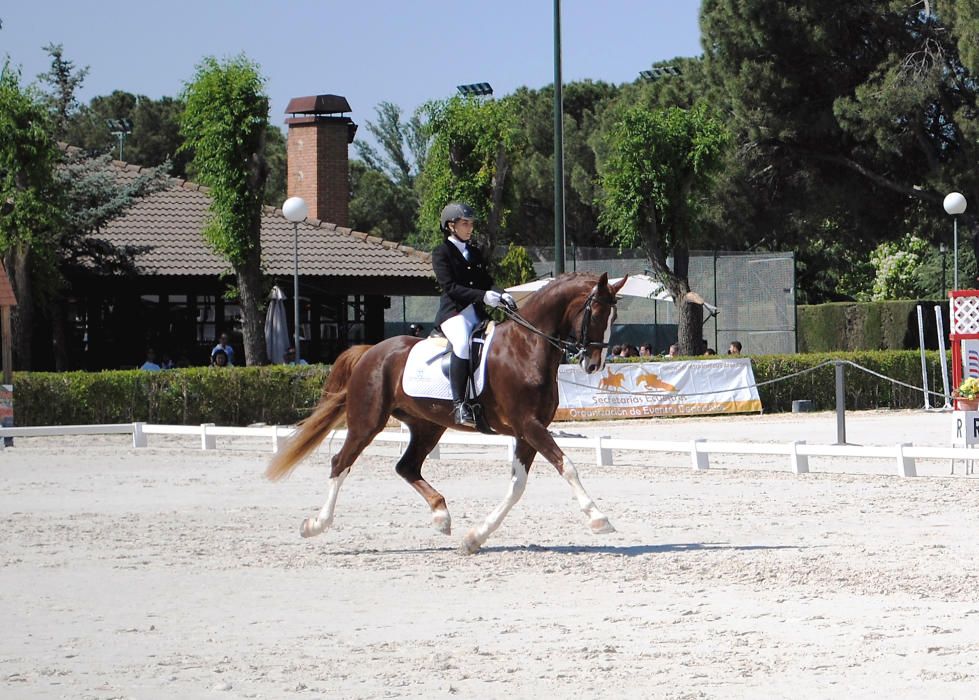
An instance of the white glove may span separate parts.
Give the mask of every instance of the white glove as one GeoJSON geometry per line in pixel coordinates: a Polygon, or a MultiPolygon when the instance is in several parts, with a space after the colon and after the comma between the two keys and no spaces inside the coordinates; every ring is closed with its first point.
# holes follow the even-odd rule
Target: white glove
{"type": "Polygon", "coordinates": [[[495,308],[499,306],[501,302],[502,297],[500,293],[493,290],[487,290],[484,295],[483,300],[485,304],[491,307],[495,308]]]}
{"type": "Polygon", "coordinates": [[[514,298],[508,293],[504,292],[501,296],[501,300],[504,306],[512,310],[517,310],[517,304],[514,298]]]}

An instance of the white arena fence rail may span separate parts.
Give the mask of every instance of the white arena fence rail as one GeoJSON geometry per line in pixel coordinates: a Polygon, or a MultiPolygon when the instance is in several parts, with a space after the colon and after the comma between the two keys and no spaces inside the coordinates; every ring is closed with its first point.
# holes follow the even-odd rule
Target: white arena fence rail
{"type": "MultiPolygon", "coordinates": [[[[966,461],[966,474],[973,461],[979,461],[979,453],[975,448],[963,447],[915,446],[911,443],[875,446],[808,444],[804,441],[784,443],[767,443],[716,441],[701,439],[678,441],[659,441],[606,437],[569,436],[557,433],[554,440],[562,449],[593,450],[597,466],[614,466],[613,450],[689,454],[692,469],[699,471],[710,469],[710,454],[781,455],[786,456],[788,469],[797,474],[809,473],[809,457],[837,457],[881,459],[890,461],[897,475],[905,477],[917,476],[915,459],[952,460],[953,468],[956,460],[966,461]]],[[[200,437],[201,450],[217,449],[217,437],[242,437],[267,439],[272,454],[278,451],[280,441],[292,435],[297,428],[290,426],[229,427],[204,424],[198,426],[164,425],[137,422],[119,424],[19,427],[0,427],[0,438],[63,436],[76,435],[131,434],[133,448],[147,448],[149,435],[179,435],[200,437]]],[[[441,459],[440,447],[450,445],[473,447],[501,447],[501,457],[513,463],[516,440],[508,436],[448,432],[428,456],[435,459],[441,459]]],[[[400,431],[388,430],[379,433],[372,443],[398,443],[402,450],[407,443],[410,434],[403,427],[400,431]]],[[[346,430],[332,430],[324,441],[327,451],[346,436],[346,430]]]]}

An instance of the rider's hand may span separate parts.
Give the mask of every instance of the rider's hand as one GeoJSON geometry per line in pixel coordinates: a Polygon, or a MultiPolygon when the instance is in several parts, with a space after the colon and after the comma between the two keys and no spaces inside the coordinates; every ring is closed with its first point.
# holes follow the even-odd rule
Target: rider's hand
{"type": "Polygon", "coordinates": [[[483,300],[486,305],[495,308],[500,305],[502,297],[501,293],[497,292],[494,290],[487,290],[484,295],[483,300]]]}
{"type": "Polygon", "coordinates": [[[508,293],[504,292],[501,297],[502,304],[514,312],[517,308],[517,304],[514,298],[508,293]]]}

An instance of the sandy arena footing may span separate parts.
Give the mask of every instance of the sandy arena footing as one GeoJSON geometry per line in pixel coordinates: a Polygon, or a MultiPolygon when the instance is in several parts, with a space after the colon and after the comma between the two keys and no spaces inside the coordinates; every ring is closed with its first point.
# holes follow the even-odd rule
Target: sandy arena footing
{"type": "MultiPolygon", "coordinates": [[[[586,456],[575,459],[585,487],[619,531],[592,536],[563,479],[537,459],[524,497],[476,557],[456,553],[463,534],[503,500],[510,466],[497,455],[454,447],[426,465],[425,476],[447,498],[454,534],[444,536],[432,529],[427,505],[394,473],[392,448],[373,449],[356,463],[340,494],[334,528],[319,537],[300,539],[299,522],[319,509],[326,496],[327,457],[322,452],[279,485],[261,478],[269,455],[256,444],[220,442],[218,451],[201,452],[193,440],[154,438],[147,449],[133,450],[127,437],[21,439],[1,453],[3,538],[0,542],[0,695],[5,698],[244,698],[623,697],[628,698],[853,697],[966,698],[979,687],[979,478],[948,475],[948,462],[930,465],[930,477],[860,474],[861,464],[814,463],[812,474],[792,475],[781,458],[729,456],[705,473],[691,471],[688,456],[615,453],[616,466],[595,467],[586,456]]],[[[834,442],[833,414],[758,416],[560,425],[562,431],[646,438],[834,442]]],[[[948,415],[907,412],[848,413],[848,440],[865,444],[949,444],[948,415]]]]}

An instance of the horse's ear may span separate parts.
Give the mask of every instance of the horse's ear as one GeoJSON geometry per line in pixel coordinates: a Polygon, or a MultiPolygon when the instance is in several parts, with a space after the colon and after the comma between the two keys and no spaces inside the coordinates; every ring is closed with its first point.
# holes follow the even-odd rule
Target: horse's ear
{"type": "Polygon", "coordinates": [[[597,285],[598,288],[604,288],[608,286],[608,276],[607,272],[603,272],[600,278],[597,285]]]}
{"type": "Polygon", "coordinates": [[[624,275],[620,281],[610,286],[610,290],[613,295],[617,295],[619,291],[626,283],[628,279],[628,274],[624,275]]]}

